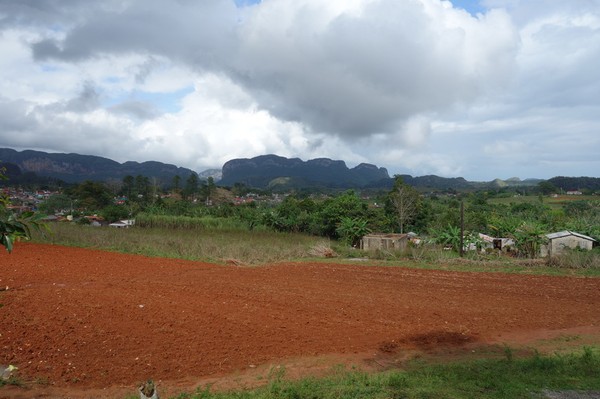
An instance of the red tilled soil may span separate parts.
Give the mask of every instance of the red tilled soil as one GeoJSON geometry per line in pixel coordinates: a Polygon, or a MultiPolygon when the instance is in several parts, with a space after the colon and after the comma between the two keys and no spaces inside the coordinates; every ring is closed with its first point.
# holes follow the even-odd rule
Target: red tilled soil
{"type": "Polygon", "coordinates": [[[390,267],[312,263],[280,264],[261,267],[220,266],[197,262],[147,257],[49,245],[19,244],[12,254],[0,252],[0,289],[8,286],[8,290],[0,293],[0,364],[19,366],[19,378],[36,383],[34,391],[0,387],[0,396],[29,397],[51,389],[73,392],[114,392],[115,387],[125,387],[131,394],[138,382],[151,378],[166,386],[190,387],[200,381],[292,359],[305,359],[325,355],[351,358],[353,354],[383,353],[476,343],[492,343],[508,339],[515,342],[528,336],[543,337],[556,331],[585,330],[598,337],[600,330],[600,279],[420,270],[390,267]]]}

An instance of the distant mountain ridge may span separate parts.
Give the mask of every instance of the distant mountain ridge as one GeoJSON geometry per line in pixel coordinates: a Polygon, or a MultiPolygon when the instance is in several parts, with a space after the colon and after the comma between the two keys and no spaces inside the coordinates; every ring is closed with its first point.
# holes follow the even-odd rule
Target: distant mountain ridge
{"type": "Polygon", "coordinates": [[[135,176],[140,175],[157,179],[164,184],[170,183],[175,175],[179,175],[183,180],[191,174],[192,170],[169,164],[153,161],[139,163],[132,161],[121,163],[102,157],[88,155],[56,153],[49,153],[31,150],[18,151],[6,148],[0,148],[0,161],[15,164],[24,172],[32,172],[38,175],[59,179],[68,183],[77,183],[87,180],[105,181],[111,179],[116,179],[120,180],[127,175],[135,176]]]}
{"type": "MultiPolygon", "coordinates": [[[[210,169],[197,174],[202,180],[212,177],[220,186],[232,186],[238,182],[250,187],[283,191],[301,188],[322,188],[389,189],[393,186],[394,180],[385,168],[365,163],[349,169],[344,161],[321,158],[304,161],[298,158],[287,158],[275,155],[263,155],[252,158],[234,159],[225,163],[222,169],[210,169]]],[[[104,181],[119,180],[128,175],[135,176],[139,175],[157,179],[159,185],[169,185],[177,174],[184,180],[194,171],[186,168],[154,161],[140,163],[131,161],[121,163],[102,157],[76,154],[50,153],[30,150],[20,151],[0,147],[0,165],[5,164],[11,182],[37,182],[60,180],[69,183],[77,183],[87,180],[104,181]]],[[[419,188],[430,190],[458,190],[499,189],[507,187],[534,187],[544,179],[521,179],[514,177],[505,180],[497,179],[490,182],[480,182],[468,181],[462,177],[448,178],[432,175],[415,177],[405,174],[401,176],[406,184],[419,188]]],[[[567,177],[559,176],[546,180],[561,190],[600,190],[600,178],[592,177],[567,177]]]]}
{"type": "Polygon", "coordinates": [[[311,186],[324,186],[336,188],[355,187],[361,187],[380,180],[389,179],[389,175],[386,169],[370,164],[363,163],[353,168],[348,168],[344,161],[325,158],[320,158],[304,161],[298,158],[287,158],[271,154],[259,156],[252,158],[234,159],[225,163],[222,170],[222,178],[219,184],[225,186],[230,186],[236,183],[241,183],[251,187],[264,188],[271,187],[278,179],[287,178],[279,182],[291,183],[292,180],[294,186],[306,187],[311,186]]]}
{"type": "MultiPolygon", "coordinates": [[[[344,161],[338,161],[325,158],[321,158],[305,161],[298,158],[287,158],[275,155],[264,155],[252,158],[233,159],[224,164],[222,172],[223,177],[219,184],[225,186],[231,186],[237,183],[241,183],[251,187],[275,189],[286,189],[324,186],[331,188],[339,188],[392,189],[395,180],[390,177],[387,170],[371,164],[361,164],[353,168],[348,168],[344,161]]],[[[434,175],[430,175],[415,177],[406,174],[400,175],[405,183],[414,187],[435,190],[463,190],[474,189],[536,186],[542,179],[531,179],[521,180],[515,177],[505,180],[497,179],[491,182],[471,182],[461,177],[453,178],[447,178],[434,175]]]]}

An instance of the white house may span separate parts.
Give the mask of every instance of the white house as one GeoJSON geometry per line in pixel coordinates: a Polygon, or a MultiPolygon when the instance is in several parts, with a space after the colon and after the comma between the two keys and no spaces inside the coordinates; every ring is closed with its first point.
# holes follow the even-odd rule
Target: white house
{"type": "Polygon", "coordinates": [[[547,234],[548,244],[541,246],[541,256],[547,256],[558,255],[566,248],[579,248],[589,250],[591,250],[597,241],[593,238],[585,235],[570,231],[562,231],[554,233],[547,234]]]}
{"type": "Polygon", "coordinates": [[[131,219],[127,220],[120,220],[120,221],[109,224],[110,227],[121,228],[127,228],[134,225],[135,224],[135,220],[131,219]]]}

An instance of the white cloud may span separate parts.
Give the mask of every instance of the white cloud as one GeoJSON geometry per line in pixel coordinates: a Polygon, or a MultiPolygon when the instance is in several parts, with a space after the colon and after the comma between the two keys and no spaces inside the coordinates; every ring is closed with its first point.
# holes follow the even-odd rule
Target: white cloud
{"type": "Polygon", "coordinates": [[[486,88],[496,82],[506,81],[512,70],[516,48],[515,35],[507,15],[500,11],[495,11],[478,19],[464,11],[452,9],[437,1],[410,1],[400,2],[389,0],[361,2],[360,13],[354,8],[347,12],[339,7],[323,8],[321,1],[282,1],[264,2],[242,26],[239,57],[231,63],[236,81],[248,88],[260,105],[281,119],[301,121],[315,131],[332,133],[348,137],[357,137],[378,133],[395,133],[394,128],[416,114],[441,110],[461,102],[468,102],[485,92],[486,88]]]}
{"type": "Polygon", "coordinates": [[[600,112],[600,6],[598,0],[558,2],[551,0],[483,0],[487,11],[474,16],[441,0],[354,0],[350,1],[290,0],[264,0],[260,4],[238,8],[226,1],[181,2],[128,0],[71,2],[5,0],[0,10],[0,145],[101,155],[120,160],[157,160],[197,169],[219,166],[231,158],[273,153],[304,158],[329,157],[353,163],[368,162],[387,167],[391,173],[436,174],[482,179],[511,176],[546,177],[561,174],[598,174],[600,112]]]}
{"type": "Polygon", "coordinates": [[[301,152],[306,144],[303,129],[299,124],[279,121],[264,111],[257,109],[256,105],[246,93],[227,79],[213,75],[206,75],[196,81],[194,92],[182,99],[182,110],[175,114],[167,114],[157,119],[145,122],[140,128],[138,138],[146,143],[139,156],[151,154],[179,160],[184,164],[199,169],[204,166],[219,166],[234,157],[250,157],[258,154],[275,153],[286,155],[294,155],[288,150],[294,146],[301,152]]]}

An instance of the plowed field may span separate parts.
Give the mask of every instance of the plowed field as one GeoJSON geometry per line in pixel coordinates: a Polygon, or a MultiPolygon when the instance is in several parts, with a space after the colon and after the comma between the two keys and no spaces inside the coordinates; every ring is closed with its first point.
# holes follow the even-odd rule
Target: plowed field
{"type": "Polygon", "coordinates": [[[156,258],[50,245],[20,244],[12,254],[0,252],[0,286],[9,289],[0,293],[0,364],[19,366],[19,377],[38,384],[37,391],[0,389],[0,397],[8,393],[22,397],[48,389],[82,390],[131,387],[148,378],[182,386],[208,378],[222,376],[286,360],[331,355],[340,357],[384,351],[514,340],[560,330],[584,329],[596,335],[600,328],[600,279],[420,270],[391,267],[313,263],[280,264],[258,267],[226,266],[179,260],[156,258]]]}

